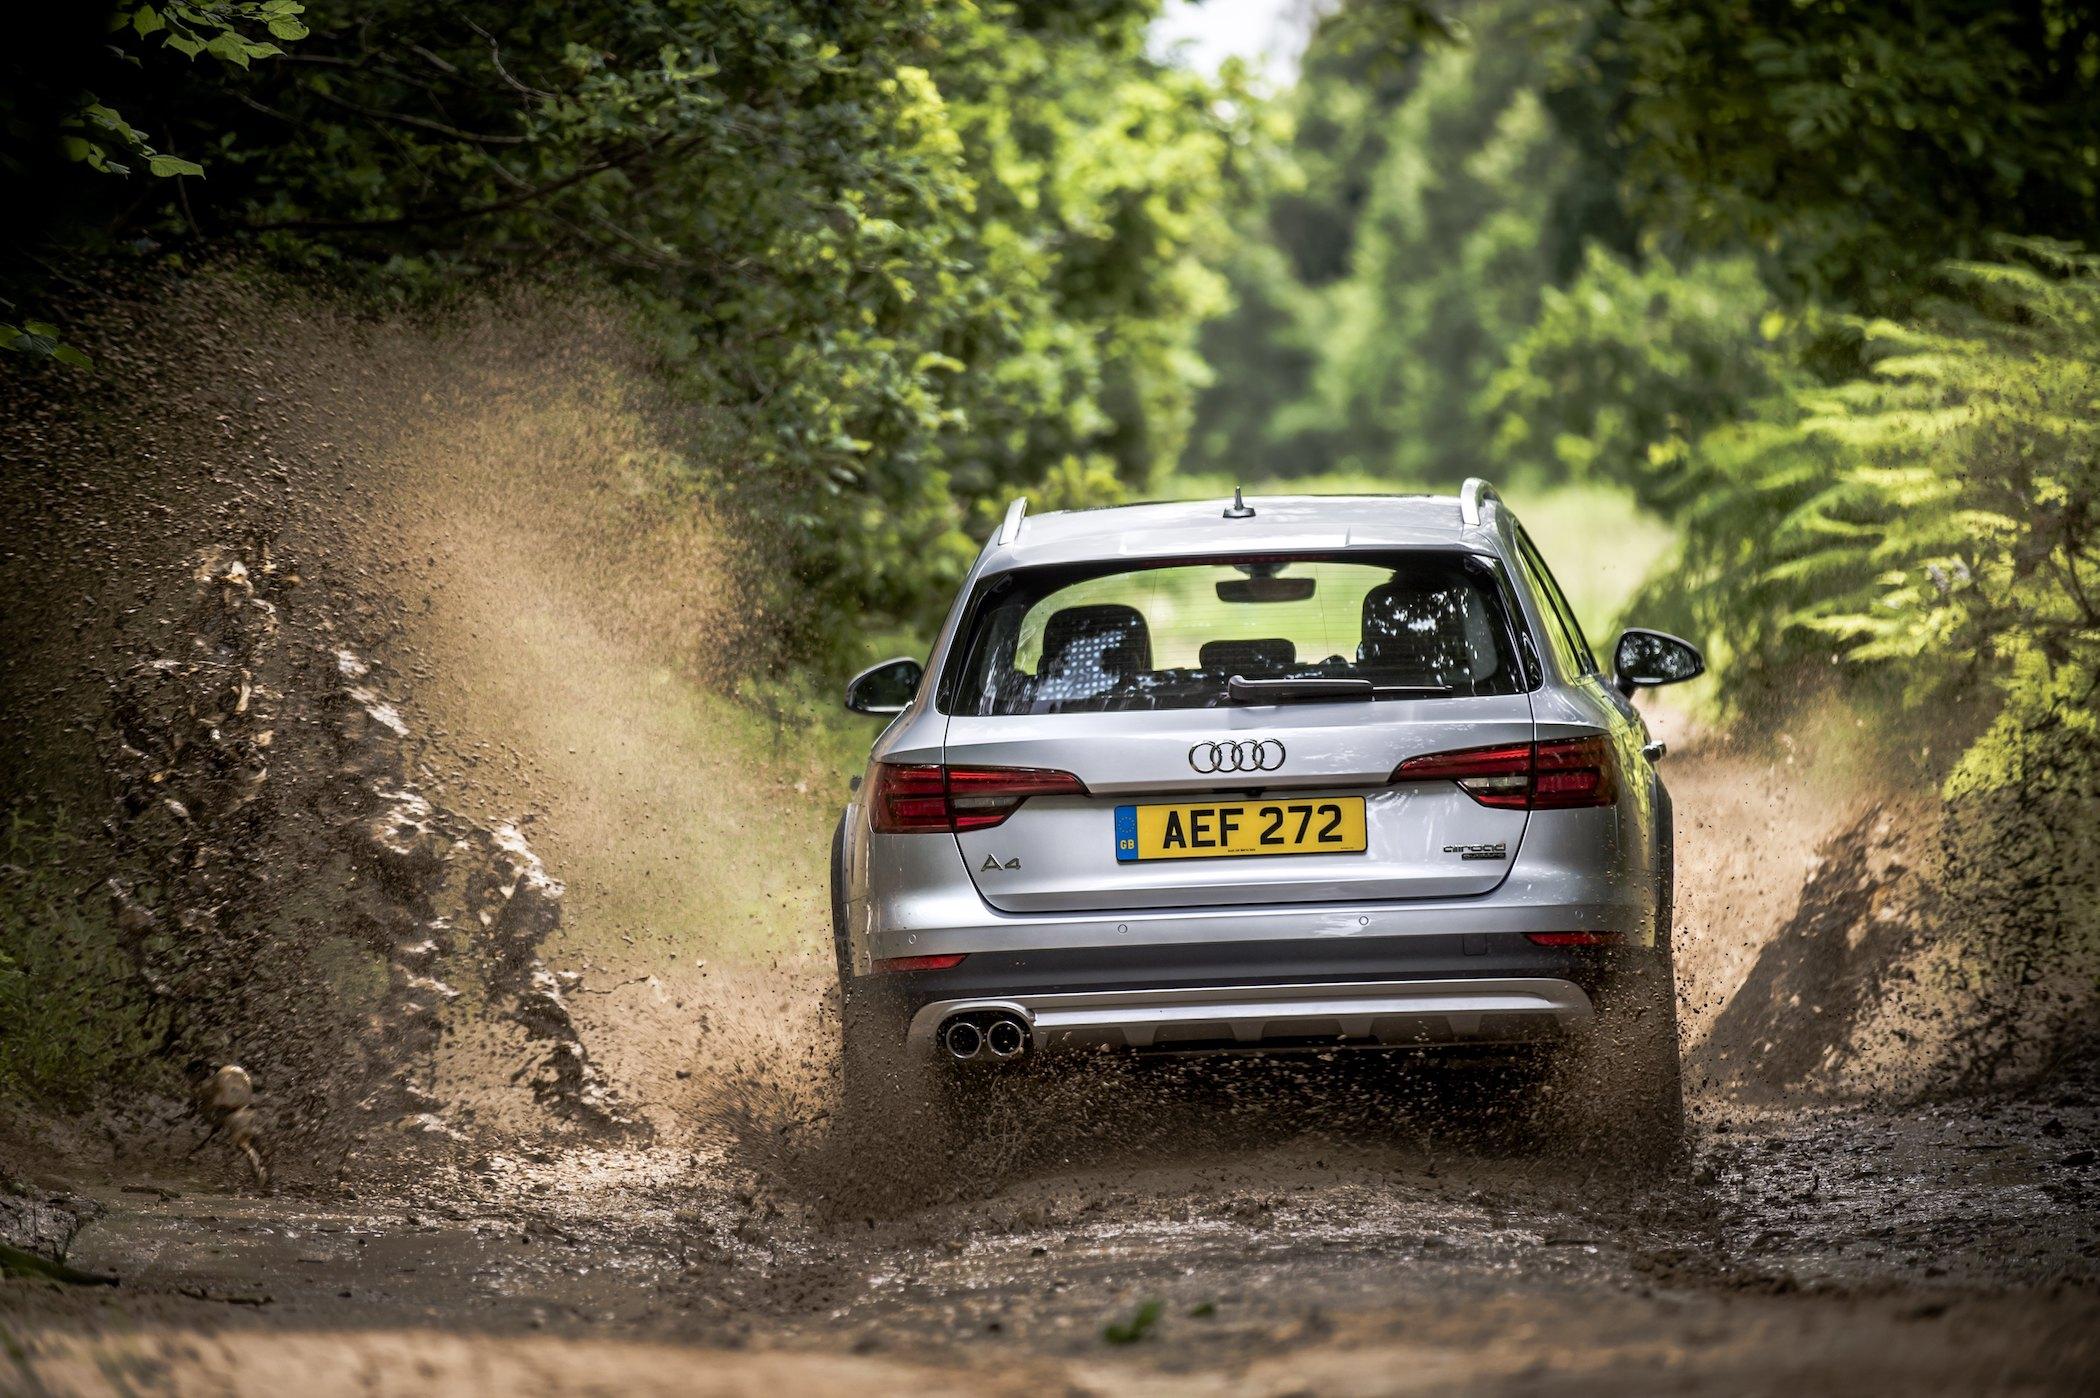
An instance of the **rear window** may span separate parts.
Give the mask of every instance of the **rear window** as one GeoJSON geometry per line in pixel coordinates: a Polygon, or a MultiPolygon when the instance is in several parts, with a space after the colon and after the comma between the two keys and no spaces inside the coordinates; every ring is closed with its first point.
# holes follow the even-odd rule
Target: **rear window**
{"type": "Polygon", "coordinates": [[[1366,679],[1377,685],[1466,696],[1514,694],[1529,688],[1514,654],[1500,580],[1484,558],[1457,552],[1419,551],[1393,554],[1261,559],[1138,567],[1028,570],[1003,576],[976,604],[944,697],[944,708],[962,717],[1222,707],[1230,679],[1366,679]]]}

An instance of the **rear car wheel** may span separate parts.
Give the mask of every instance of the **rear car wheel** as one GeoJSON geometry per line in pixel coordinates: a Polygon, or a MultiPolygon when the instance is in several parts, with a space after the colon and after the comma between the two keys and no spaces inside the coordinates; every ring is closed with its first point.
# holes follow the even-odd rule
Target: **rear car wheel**
{"type": "Polygon", "coordinates": [[[1671,1165],[1681,1158],[1686,1140],[1674,975],[1667,953],[1645,957],[1614,975],[1598,996],[1596,1021],[1565,1066],[1555,1087],[1555,1127],[1573,1138],[1566,1142],[1587,1155],[1630,1165],[1671,1165]]]}
{"type": "Polygon", "coordinates": [[[956,1136],[951,1083],[931,1055],[913,1050],[905,1043],[910,1010],[878,977],[853,974],[843,881],[844,818],[833,835],[832,914],[840,1028],[840,1125],[846,1130],[865,1184],[901,1200],[927,1194],[929,1185],[947,1179],[956,1136]]]}

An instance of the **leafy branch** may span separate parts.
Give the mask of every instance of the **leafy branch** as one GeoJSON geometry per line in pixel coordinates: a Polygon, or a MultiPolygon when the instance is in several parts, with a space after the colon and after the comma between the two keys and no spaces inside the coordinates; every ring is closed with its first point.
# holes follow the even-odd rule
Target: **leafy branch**
{"type": "MultiPolygon", "coordinates": [[[[194,62],[204,57],[245,72],[254,60],[280,56],[284,51],[269,39],[295,42],[310,33],[300,17],[305,7],[296,0],[150,0],[133,8],[120,8],[111,20],[111,35],[141,43],[159,38],[159,46],[194,62]]],[[[60,119],[57,134],[64,158],[105,176],[128,177],[140,166],[154,178],[204,177],[204,166],[195,161],[155,149],[146,134],[92,92],[82,94],[74,109],[60,119]]],[[[0,322],[0,349],[82,368],[92,367],[89,356],[62,340],[57,327],[45,321],[0,322]]],[[[118,50],[127,63],[142,67],[138,56],[118,50]]]]}

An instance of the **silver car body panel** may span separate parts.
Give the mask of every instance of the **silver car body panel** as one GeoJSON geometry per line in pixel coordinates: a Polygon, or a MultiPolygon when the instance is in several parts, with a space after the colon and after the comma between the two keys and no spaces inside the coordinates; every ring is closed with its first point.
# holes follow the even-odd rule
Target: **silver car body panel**
{"type": "Polygon", "coordinates": [[[1504,880],[1508,860],[1456,860],[1442,846],[1459,843],[1522,849],[1527,812],[1480,806],[1448,781],[1386,784],[1402,759],[1456,747],[1530,741],[1534,730],[1530,695],[1453,699],[1105,713],[1055,717],[950,718],[945,742],[948,762],[1080,770],[1091,796],[1034,798],[999,826],[958,836],[965,866],[987,904],[1014,912],[1205,905],[1232,906],[1252,901],[1441,897],[1489,892],[1504,880]],[[1279,799],[1360,796],[1370,801],[1369,851],[1272,859],[1180,860],[1102,866],[1115,841],[1113,810],[1119,802],[1258,793],[1279,799]],[[1190,751],[1203,743],[1239,738],[1277,740],[1287,756],[1279,770],[1252,777],[1201,774],[1191,768],[1190,751]],[[1074,728],[1083,729],[1084,756],[1074,756],[1074,728]]]}

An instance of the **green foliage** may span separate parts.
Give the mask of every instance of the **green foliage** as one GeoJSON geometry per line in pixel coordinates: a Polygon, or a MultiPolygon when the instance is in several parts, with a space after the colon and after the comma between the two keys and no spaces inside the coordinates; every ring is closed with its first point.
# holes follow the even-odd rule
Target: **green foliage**
{"type": "Polygon", "coordinates": [[[1148,1337],[1156,1327],[1163,1314],[1163,1302],[1155,1298],[1142,1301],[1126,1319],[1109,1323],[1103,1327],[1102,1337],[1108,1344],[1122,1346],[1138,1343],[1148,1337]]]}
{"type": "MultiPolygon", "coordinates": [[[[12,134],[37,126],[73,160],[10,162],[47,186],[24,194],[37,217],[14,231],[0,295],[42,287],[52,266],[153,252],[166,259],[242,248],[388,300],[429,300],[519,268],[614,284],[629,296],[673,377],[740,427],[744,459],[724,466],[750,510],[775,524],[790,567],[773,608],[801,652],[839,653],[866,618],[927,624],[1007,496],[1039,488],[1084,504],[1142,485],[1179,454],[1201,368],[1194,329],[1220,300],[1214,222],[1242,141],[1234,93],[1145,58],[1149,0],[1099,0],[1078,8],[1001,0],[975,7],[837,0],[430,6],[410,0],[156,0],[56,31],[47,47],[77,80],[0,100],[12,134]],[[66,170],[208,175],[117,198],[66,170]],[[131,63],[107,61],[105,37],[131,52],[131,63]]],[[[21,325],[4,332],[14,349],[57,354],[50,335],[21,325]]]]}
{"type": "Polygon", "coordinates": [[[1738,420],[1795,376],[1786,345],[1790,319],[1776,310],[1748,258],[1703,261],[1681,268],[1659,255],[1637,265],[1592,246],[1577,278],[1566,288],[1546,288],[1534,322],[1515,342],[1488,391],[1488,412],[1497,421],[1493,457],[1505,476],[1538,471],[1626,486],[1647,507],[1670,515],[1695,507],[1703,482],[1687,467],[1690,442],[1723,424],[1738,420]]]}
{"type": "Polygon", "coordinates": [[[0,1099],[31,1099],[63,1106],[85,1106],[99,1091],[136,1073],[151,1049],[152,1026],[143,1021],[131,980],[132,971],[97,890],[73,886],[91,842],[68,832],[61,818],[15,809],[0,824],[0,1099]]]}
{"type": "MultiPolygon", "coordinates": [[[[1940,702],[1951,688],[1985,685],[2002,697],[1994,728],[2000,735],[2062,728],[2087,746],[2100,739],[2092,698],[2100,679],[2100,258],[2029,240],[2011,244],[2009,260],[1947,265],[1947,297],[1916,325],[1871,322],[1862,327],[1873,377],[1802,398],[1806,415],[1795,431],[1838,452],[1843,466],[1781,520],[1771,577],[1814,584],[1789,620],[1798,627],[1835,640],[1855,664],[1899,666],[1914,704],[1940,702]]],[[[1995,759],[1988,739],[1952,775],[1957,789],[1991,784],[2017,767],[1995,759]]]]}
{"type": "Polygon", "coordinates": [[[266,53],[253,25],[299,42],[295,61],[260,64],[236,84],[199,70],[124,93],[131,119],[208,164],[211,179],[113,210],[76,190],[64,238],[112,254],[148,239],[170,253],[243,248],[388,300],[430,300],[520,268],[613,284],[626,294],[682,387],[740,425],[744,458],[725,470],[751,512],[775,523],[790,566],[773,608],[801,653],[839,654],[867,618],[928,624],[1007,496],[1040,488],[1086,503],[1144,484],[1179,454],[1199,378],[1195,326],[1220,303],[1218,206],[1240,160],[1242,95],[1145,57],[1150,0],[1099,0],[1078,8],[1004,0],[968,7],[865,0],[684,0],[434,6],[415,0],[273,0],[130,10],[129,36],[242,64],[266,53]]]}
{"type": "Polygon", "coordinates": [[[0,322],[0,348],[35,358],[46,358],[75,367],[92,368],[91,359],[81,350],[62,341],[58,327],[45,322],[31,321],[23,325],[0,322]]]}
{"type": "MultiPolygon", "coordinates": [[[[98,176],[126,177],[140,168],[157,179],[203,176],[201,163],[155,149],[144,131],[95,94],[107,79],[130,85],[145,80],[143,56],[165,51],[245,71],[253,59],[281,56],[283,49],[258,36],[265,33],[289,42],[306,36],[298,0],[192,0],[186,2],[110,6],[105,24],[93,6],[75,6],[57,17],[47,10],[10,35],[18,56],[0,65],[0,171],[14,197],[8,233],[0,236],[0,306],[13,311],[26,294],[39,291],[49,272],[46,242],[78,243],[80,229],[66,226],[78,212],[66,188],[68,173],[82,169],[98,176]],[[39,26],[56,24],[58,33],[39,33],[39,26]]],[[[0,348],[82,369],[92,367],[85,353],[65,343],[50,322],[0,322],[0,348]]]]}
{"type": "Polygon", "coordinates": [[[1542,293],[1576,266],[1584,238],[1609,232],[1614,205],[1595,201],[1590,167],[1551,112],[1553,75],[1576,59],[1598,7],[1500,0],[1466,7],[1458,24],[1425,30],[1400,18],[1399,37],[1368,45],[1363,34],[1386,32],[1397,20],[1378,4],[1344,5],[1316,33],[1292,109],[1291,172],[1269,181],[1255,241],[1228,266],[1237,307],[1205,337],[1218,378],[1200,407],[1193,466],[1265,476],[1338,471],[1453,483],[1483,469],[1494,423],[1487,390],[1511,345],[1530,325],[1542,293]]]}
{"type": "MultiPolygon", "coordinates": [[[[147,3],[117,6],[107,27],[115,44],[170,50],[191,61],[205,57],[244,71],[254,59],[280,56],[285,51],[258,35],[265,32],[287,42],[306,37],[307,29],[298,17],[305,8],[295,0],[191,0],[187,3],[147,3]]],[[[124,176],[133,170],[118,158],[143,162],[154,177],[201,176],[204,168],[199,163],[153,150],[145,135],[115,110],[87,93],[59,126],[59,145],[67,158],[100,173],[124,176]]]]}
{"type": "Polygon", "coordinates": [[[1756,249],[1777,286],[1790,295],[1878,311],[1902,309],[1943,257],[1975,255],[1993,232],[2100,241],[2100,12],[2079,0],[1934,0],[1853,0],[1845,4],[1744,5],[1733,0],[1628,0],[1623,21],[1600,34],[1597,51],[1603,72],[1620,75],[1631,187],[1650,226],[1711,245],[1756,249]]]}
{"type": "Polygon", "coordinates": [[[1424,67],[1416,89],[1394,115],[1389,155],[1378,171],[1358,229],[1352,275],[1331,296],[1332,340],[1313,381],[1320,417],[1339,424],[1337,460],[1345,469],[1388,470],[1400,478],[1454,481],[1478,472],[1486,443],[1478,399],[1506,346],[1528,323],[1548,274],[1541,233],[1560,152],[1536,92],[1523,83],[1528,63],[1496,34],[1479,45],[1437,53],[1424,67]]]}
{"type": "Polygon", "coordinates": [[[1950,795],[2017,778],[2022,744],[2045,737],[2100,751],[2092,700],[2100,670],[2100,364],[2100,259],[2031,240],[2006,243],[2002,260],[1944,264],[1940,293],[1912,323],[1859,322],[1869,375],[1832,387],[1798,387],[1755,420],[1715,429],[1683,452],[1699,498],[1686,509],[1684,565],[1672,583],[1702,620],[1729,638],[1731,682],[1739,691],[1808,656],[1837,661],[1850,682],[1889,685],[1919,712],[1978,711],[1989,726],[1951,771],[1950,795]]]}

